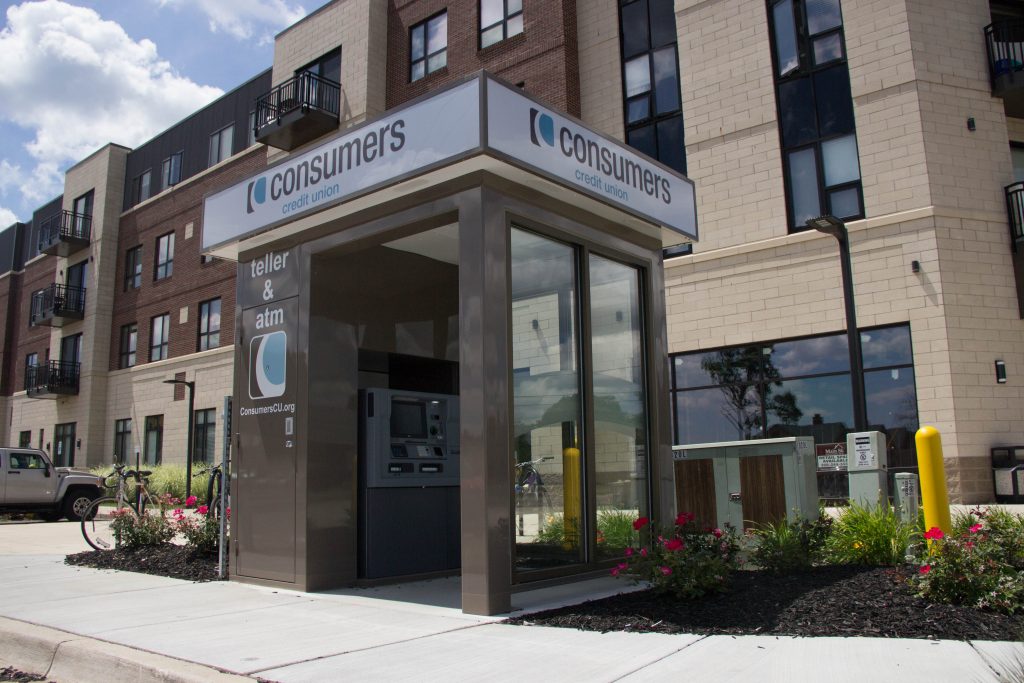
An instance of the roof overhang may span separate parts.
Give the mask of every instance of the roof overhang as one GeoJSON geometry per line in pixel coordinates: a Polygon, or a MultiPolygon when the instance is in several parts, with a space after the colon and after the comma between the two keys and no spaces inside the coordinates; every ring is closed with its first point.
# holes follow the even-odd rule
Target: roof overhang
{"type": "Polygon", "coordinates": [[[694,186],[688,178],[567,116],[548,109],[514,87],[483,73],[414,101],[271,166],[261,173],[205,198],[202,237],[203,253],[235,260],[241,252],[293,236],[323,224],[470,174],[486,171],[608,219],[649,238],[660,239],[665,248],[697,240],[694,186]]]}

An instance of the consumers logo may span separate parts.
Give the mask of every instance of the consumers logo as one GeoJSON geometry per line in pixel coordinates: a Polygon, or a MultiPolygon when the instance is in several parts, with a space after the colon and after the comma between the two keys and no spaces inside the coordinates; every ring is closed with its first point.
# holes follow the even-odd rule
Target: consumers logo
{"type": "Polygon", "coordinates": [[[286,331],[277,331],[253,337],[250,343],[249,372],[249,394],[251,399],[261,399],[277,397],[284,395],[286,384],[287,337],[286,331]]]}
{"type": "Polygon", "coordinates": [[[266,200],[266,194],[267,180],[262,177],[248,184],[247,191],[247,213],[250,214],[255,211],[255,205],[263,204],[266,200]]]}
{"type": "Polygon", "coordinates": [[[530,112],[531,142],[535,145],[540,146],[540,140],[542,140],[549,146],[554,146],[554,122],[551,116],[544,114],[531,107],[530,112]]]}

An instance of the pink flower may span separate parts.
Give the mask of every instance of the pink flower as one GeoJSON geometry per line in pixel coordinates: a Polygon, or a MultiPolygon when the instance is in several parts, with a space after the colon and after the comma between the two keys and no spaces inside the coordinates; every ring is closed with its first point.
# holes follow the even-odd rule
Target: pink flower
{"type": "Polygon", "coordinates": [[[647,557],[648,553],[647,549],[646,548],[642,548],[640,551],[640,555],[643,557],[647,557]]]}
{"type": "Polygon", "coordinates": [[[971,526],[970,528],[970,532],[972,533],[976,533],[980,530],[981,530],[983,526],[980,522],[976,524],[971,526]]]}
{"type": "Polygon", "coordinates": [[[641,517],[633,522],[633,526],[634,530],[639,530],[645,527],[650,521],[648,517],[641,517]]]}
{"type": "Polygon", "coordinates": [[[711,533],[716,537],[714,538],[721,538],[723,534],[722,530],[718,528],[714,528],[711,533]]]}
{"type": "Polygon", "coordinates": [[[197,501],[197,497],[193,495],[190,496],[185,500],[186,507],[192,507],[197,501]]]}
{"type": "Polygon", "coordinates": [[[612,569],[611,570],[611,574],[613,577],[617,577],[619,575],[620,571],[617,567],[612,569]]]}
{"type": "Polygon", "coordinates": [[[197,512],[202,515],[207,515],[209,511],[209,509],[207,505],[202,505],[197,508],[197,512]]]}
{"type": "Polygon", "coordinates": [[[676,516],[675,524],[678,526],[683,526],[689,522],[695,520],[695,514],[688,512],[683,512],[676,516]]]}
{"type": "Polygon", "coordinates": [[[634,553],[634,549],[631,547],[627,547],[625,550],[625,556],[627,557],[631,557],[634,553]]]}
{"type": "Polygon", "coordinates": [[[628,570],[628,564],[624,563],[619,563],[616,568],[621,571],[625,571],[628,570]]]}
{"type": "Polygon", "coordinates": [[[182,509],[176,509],[171,513],[174,517],[179,519],[183,517],[184,513],[182,509]]]}
{"type": "Polygon", "coordinates": [[[665,550],[672,552],[680,550],[685,546],[682,540],[677,538],[674,538],[665,543],[665,550]]]}
{"type": "Polygon", "coordinates": [[[662,566],[661,568],[660,566],[660,571],[664,576],[668,576],[672,574],[672,570],[670,567],[666,566],[662,566]]]}
{"type": "Polygon", "coordinates": [[[933,527],[924,533],[923,537],[927,540],[940,540],[944,538],[944,533],[939,527],[933,527]]]}
{"type": "Polygon", "coordinates": [[[180,499],[176,497],[171,497],[169,503],[176,505],[181,503],[180,499]]]}
{"type": "Polygon", "coordinates": [[[922,565],[919,570],[919,573],[923,575],[928,574],[931,570],[931,566],[929,565],[922,565]]]}
{"type": "Polygon", "coordinates": [[[965,548],[969,549],[969,550],[974,548],[975,544],[971,541],[967,541],[964,545],[965,545],[965,548]]]}

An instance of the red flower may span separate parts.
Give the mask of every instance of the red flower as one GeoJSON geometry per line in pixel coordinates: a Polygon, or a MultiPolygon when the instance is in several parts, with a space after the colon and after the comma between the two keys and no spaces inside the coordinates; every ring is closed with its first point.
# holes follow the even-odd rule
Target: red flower
{"type": "Polygon", "coordinates": [[[193,495],[186,498],[186,506],[189,507],[194,506],[197,501],[197,497],[193,495]]]}
{"type": "Polygon", "coordinates": [[[648,553],[647,549],[646,548],[642,548],[640,551],[640,555],[643,557],[647,557],[648,553]]]}
{"type": "Polygon", "coordinates": [[[627,557],[631,557],[634,553],[634,549],[631,547],[627,547],[625,550],[625,556],[627,557]]]}
{"type": "Polygon", "coordinates": [[[940,540],[944,538],[944,532],[940,528],[936,527],[932,527],[924,533],[923,537],[927,540],[940,540]]]}
{"type": "Polygon", "coordinates": [[[683,526],[689,522],[695,520],[695,514],[688,512],[683,512],[676,516],[675,524],[678,526],[683,526]]]}
{"type": "Polygon", "coordinates": [[[611,568],[611,574],[613,577],[617,577],[621,571],[617,568],[613,568],[612,570],[611,568]]]}
{"type": "Polygon", "coordinates": [[[209,509],[207,505],[202,505],[197,508],[197,512],[202,515],[207,515],[209,511],[209,509]]]}
{"type": "Polygon", "coordinates": [[[672,552],[680,550],[684,547],[683,541],[677,538],[674,538],[665,543],[665,550],[672,552]]]}
{"type": "Polygon", "coordinates": [[[718,528],[714,528],[711,533],[716,537],[714,538],[720,538],[724,535],[723,534],[722,530],[718,528]]]}
{"type": "Polygon", "coordinates": [[[672,569],[667,566],[663,566],[659,568],[661,572],[664,576],[668,576],[672,574],[672,569]]]}
{"type": "Polygon", "coordinates": [[[928,574],[931,570],[931,566],[929,565],[922,565],[919,570],[919,573],[923,575],[928,574]]]}
{"type": "Polygon", "coordinates": [[[970,528],[970,532],[972,533],[976,533],[980,530],[981,530],[983,526],[980,522],[976,524],[971,526],[970,528]]]}
{"type": "Polygon", "coordinates": [[[643,528],[648,525],[649,521],[650,521],[648,517],[641,517],[633,522],[633,526],[634,530],[639,530],[643,528]]]}

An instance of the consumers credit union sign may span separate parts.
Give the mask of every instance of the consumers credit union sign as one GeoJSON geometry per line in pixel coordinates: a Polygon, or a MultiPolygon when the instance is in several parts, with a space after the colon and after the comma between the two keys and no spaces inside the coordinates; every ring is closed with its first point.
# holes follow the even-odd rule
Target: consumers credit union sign
{"type": "Polygon", "coordinates": [[[258,174],[206,198],[204,206],[202,249],[210,249],[251,236],[298,218],[478,154],[486,154],[534,172],[690,238],[697,239],[693,183],[676,172],[595,131],[532,100],[521,91],[483,74],[477,77],[354,128],[303,153],[288,158],[258,174]]]}

